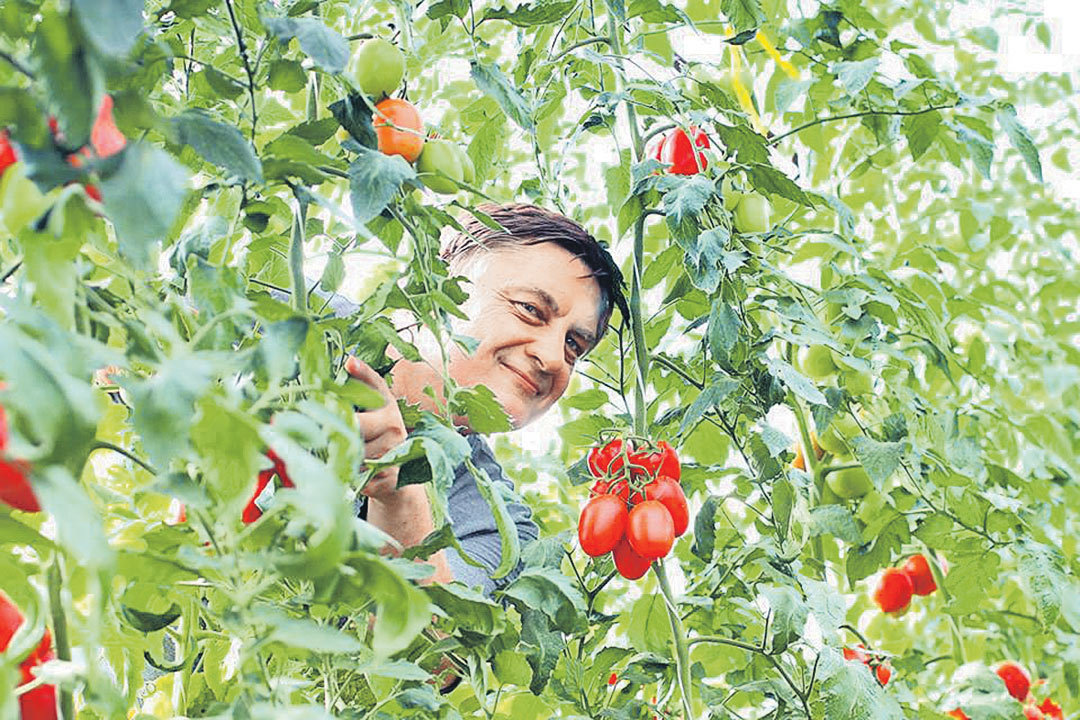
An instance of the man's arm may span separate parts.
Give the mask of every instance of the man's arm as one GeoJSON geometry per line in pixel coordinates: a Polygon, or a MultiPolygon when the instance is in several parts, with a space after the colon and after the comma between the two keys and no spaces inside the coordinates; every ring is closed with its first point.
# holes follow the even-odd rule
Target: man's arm
{"type": "MultiPolygon", "coordinates": [[[[412,485],[397,489],[399,467],[382,468],[369,482],[362,492],[369,498],[367,521],[386,532],[406,548],[417,545],[434,530],[431,509],[424,486],[412,485]]],[[[350,375],[377,390],[387,400],[381,408],[357,413],[365,444],[365,458],[376,459],[403,442],[408,435],[395,398],[383,378],[365,363],[351,356],[345,364],[350,375]]],[[[428,563],[434,565],[435,573],[427,582],[446,583],[454,579],[444,552],[439,551],[428,558],[428,563]]]]}

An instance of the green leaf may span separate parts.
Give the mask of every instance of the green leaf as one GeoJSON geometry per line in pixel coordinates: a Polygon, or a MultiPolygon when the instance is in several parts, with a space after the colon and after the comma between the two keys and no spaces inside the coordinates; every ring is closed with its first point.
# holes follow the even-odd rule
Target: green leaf
{"type": "Polygon", "coordinates": [[[525,654],[534,674],[529,689],[534,694],[539,695],[547,685],[562,653],[566,646],[562,634],[548,627],[546,616],[540,610],[526,609],[522,611],[521,634],[521,643],[525,650],[525,654]]]}
{"type": "Polygon", "coordinates": [[[190,110],[174,118],[173,122],[180,143],[190,146],[210,163],[224,170],[242,181],[262,182],[262,165],[253,148],[236,127],[216,121],[200,110],[190,110]]]}
{"type": "Polygon", "coordinates": [[[761,164],[753,164],[747,171],[750,182],[759,192],[765,192],[781,196],[806,206],[814,206],[812,200],[798,185],[783,173],[772,166],[761,164]]]}
{"type": "Polygon", "coordinates": [[[162,150],[141,142],[128,145],[120,154],[121,161],[117,170],[101,182],[101,192],[107,215],[115,227],[121,253],[139,268],[149,265],[152,247],[165,240],[181,208],[188,185],[188,173],[170,156],[162,150]]]}
{"type": "Polygon", "coordinates": [[[273,89],[291,93],[303,90],[307,84],[307,74],[299,62],[285,59],[276,59],[270,65],[268,79],[269,86],[273,89]]]}
{"type": "Polygon", "coordinates": [[[493,98],[506,115],[525,131],[533,131],[535,126],[532,117],[532,110],[528,102],[497,66],[481,63],[475,60],[471,60],[471,75],[478,88],[486,95],[493,98]]]}
{"type": "Polygon", "coordinates": [[[130,52],[143,29],[142,13],[144,5],[143,0],[73,0],[72,8],[81,25],[86,36],[100,53],[121,58],[130,52]]]}
{"type": "Polygon", "coordinates": [[[794,367],[782,360],[766,356],[764,363],[769,373],[799,397],[813,405],[822,405],[827,404],[826,398],[807,377],[798,372],[794,367]]]}
{"type": "Polygon", "coordinates": [[[770,160],[769,152],[765,137],[744,126],[727,126],[717,123],[713,128],[721,142],[729,152],[734,152],[735,157],[739,162],[767,164],[770,160]]]}
{"type": "Polygon", "coordinates": [[[663,596],[658,591],[643,596],[635,601],[625,621],[627,639],[634,648],[643,653],[654,653],[661,655],[668,653],[671,643],[671,628],[663,596]]]}
{"type": "Polygon", "coordinates": [[[33,488],[43,509],[53,516],[56,525],[57,543],[67,551],[79,566],[89,569],[100,569],[110,567],[115,561],[115,556],[106,539],[104,523],[96,505],[66,469],[57,465],[51,465],[34,471],[32,476],[33,488]]]}
{"type": "Polygon", "coordinates": [[[1042,166],[1040,161],[1038,149],[1026,128],[1018,120],[1014,109],[1011,106],[998,112],[995,116],[999,124],[1005,131],[1014,147],[1020,152],[1021,156],[1027,165],[1032,175],[1039,183],[1043,182],[1042,166]]]}
{"type": "Polygon", "coordinates": [[[840,505],[823,505],[812,509],[809,528],[812,536],[831,535],[850,544],[857,545],[863,542],[857,522],[849,509],[840,505]]]}
{"type": "Polygon", "coordinates": [[[680,436],[696,424],[703,416],[718,405],[741,385],[739,381],[729,378],[717,375],[712,378],[707,386],[698,396],[684,414],[679,429],[680,436]]]}
{"type": "Polygon", "coordinates": [[[466,388],[459,388],[454,395],[453,413],[467,415],[471,429],[482,434],[505,432],[511,431],[512,427],[509,417],[491,390],[484,385],[466,388]]]}
{"type": "Polygon", "coordinates": [[[70,147],[77,148],[86,144],[104,88],[102,73],[92,56],[80,43],[81,31],[73,26],[74,20],[49,8],[38,24],[34,35],[32,56],[49,100],[49,110],[55,114],[59,129],[70,147]]]}
{"type": "Polygon", "coordinates": [[[799,593],[791,587],[781,586],[777,587],[763,587],[762,594],[768,603],[770,623],[769,646],[774,654],[783,652],[791,643],[800,638],[808,615],[808,609],[799,593]]]}
{"type": "Polygon", "coordinates": [[[1018,564],[1023,579],[1029,590],[1029,596],[1034,602],[1036,613],[1044,631],[1049,631],[1060,615],[1064,594],[1069,588],[1068,581],[1063,571],[1062,559],[1057,549],[1031,540],[1021,543],[1018,564]]]}
{"type": "Polygon", "coordinates": [[[764,21],[764,14],[760,0],[721,0],[720,7],[725,16],[734,24],[736,31],[740,31],[761,25],[764,21]]]}
{"type": "Polygon", "coordinates": [[[334,627],[322,624],[308,618],[292,618],[277,609],[259,608],[256,614],[257,621],[266,624],[269,630],[268,641],[282,643],[291,647],[324,654],[357,653],[365,647],[358,639],[334,627]]]}
{"type": "Polygon", "coordinates": [[[937,137],[941,127],[941,116],[939,112],[933,111],[905,117],[902,124],[912,158],[917,161],[928,149],[937,137]]]}
{"type": "Polygon", "coordinates": [[[990,180],[990,170],[993,159],[994,144],[977,133],[959,124],[952,125],[958,139],[963,142],[968,149],[969,153],[976,168],[985,179],[990,180]]]}
{"type": "Polygon", "coordinates": [[[396,155],[391,156],[365,148],[360,148],[356,160],[349,166],[350,198],[356,223],[362,225],[377,217],[386,207],[404,182],[414,180],[416,176],[415,170],[401,157],[396,155]]]}
{"type": "Polygon", "coordinates": [[[169,610],[163,613],[155,613],[143,611],[121,604],[121,612],[126,622],[140,632],[147,633],[159,631],[171,624],[182,615],[179,605],[173,603],[169,610]]]}
{"type": "Polygon", "coordinates": [[[481,21],[492,19],[506,20],[519,27],[529,27],[548,24],[565,18],[578,5],[578,0],[542,0],[531,4],[523,4],[511,11],[505,7],[493,8],[485,11],[481,21]]]}
{"type": "Polygon", "coordinates": [[[694,519],[694,542],[690,550],[704,562],[710,562],[715,548],[715,514],[720,500],[715,495],[708,495],[694,519]]]}
{"type": "Polygon", "coordinates": [[[263,23],[268,30],[286,43],[295,36],[303,52],[312,59],[316,66],[329,73],[338,74],[344,71],[349,58],[349,47],[347,42],[340,34],[326,26],[321,20],[309,17],[299,18],[283,18],[263,17],[263,23]]]}
{"type": "Polygon", "coordinates": [[[868,85],[879,65],[879,59],[875,57],[860,61],[850,62],[839,62],[834,65],[833,70],[849,95],[857,95],[868,85]]]}
{"type": "Polygon", "coordinates": [[[546,568],[532,567],[526,569],[508,586],[500,593],[516,603],[520,609],[529,608],[541,611],[547,616],[552,626],[564,632],[571,633],[582,631],[586,626],[584,613],[586,608],[584,596],[574,585],[572,579],[558,571],[546,568]]]}
{"type": "Polygon", "coordinates": [[[850,440],[857,457],[871,479],[877,487],[881,488],[899,466],[904,452],[904,442],[879,442],[864,435],[859,435],[850,440]]]}

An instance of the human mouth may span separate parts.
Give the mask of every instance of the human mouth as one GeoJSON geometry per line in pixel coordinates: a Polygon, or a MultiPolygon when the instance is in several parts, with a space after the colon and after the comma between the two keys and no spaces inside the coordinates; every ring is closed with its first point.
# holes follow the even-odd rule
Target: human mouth
{"type": "Polygon", "coordinates": [[[534,395],[539,396],[540,392],[539,387],[525,374],[513,367],[504,364],[504,366],[518,377],[522,385],[528,388],[529,391],[534,395]]]}

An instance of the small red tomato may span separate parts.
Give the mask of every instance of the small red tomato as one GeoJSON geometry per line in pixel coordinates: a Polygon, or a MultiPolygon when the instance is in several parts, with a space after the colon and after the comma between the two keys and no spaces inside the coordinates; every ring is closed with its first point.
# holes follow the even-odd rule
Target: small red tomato
{"type": "Polygon", "coordinates": [[[1002,679],[1005,683],[1008,693],[1017,700],[1023,702],[1027,697],[1029,693],[1031,685],[1031,680],[1029,674],[1016,662],[1008,661],[1000,664],[995,671],[1002,679]]]}
{"type": "Polygon", "coordinates": [[[612,672],[608,680],[608,684],[610,685],[614,685],[616,684],[618,679],[617,674],[618,673],[612,672]]]}
{"type": "Polygon", "coordinates": [[[1023,707],[1023,712],[1025,720],[1044,720],[1045,716],[1041,710],[1033,705],[1023,707]]]}
{"type": "Polygon", "coordinates": [[[14,508],[27,512],[39,512],[41,507],[28,479],[30,467],[25,461],[0,459],[0,501],[14,508]]]}
{"type": "Polygon", "coordinates": [[[651,566],[651,560],[642,556],[635,552],[624,535],[613,550],[613,559],[618,572],[626,579],[635,580],[644,576],[651,566]]]}
{"type": "Polygon", "coordinates": [[[962,709],[957,708],[950,711],[947,714],[957,720],[971,720],[962,709]]]}
{"type": "Polygon", "coordinates": [[[614,439],[603,446],[590,449],[587,458],[587,466],[594,477],[601,478],[616,474],[623,467],[623,459],[619,456],[623,447],[623,439],[614,439]]]}
{"type": "Polygon", "coordinates": [[[899,612],[909,606],[913,591],[911,580],[905,572],[898,568],[888,568],[883,574],[873,596],[875,602],[883,612],[899,612]]]}
{"type": "Polygon", "coordinates": [[[914,594],[924,596],[931,594],[937,587],[929,564],[925,556],[920,553],[909,557],[903,567],[911,580],[914,594]]]}
{"type": "Polygon", "coordinates": [[[1038,708],[1043,712],[1045,717],[1051,720],[1064,720],[1064,716],[1062,708],[1050,698],[1046,698],[1038,708]]]}
{"type": "Polygon", "coordinates": [[[15,149],[11,144],[9,140],[9,136],[6,130],[0,130],[0,176],[2,176],[5,170],[11,165],[17,162],[18,158],[15,149]]]}
{"type": "Polygon", "coordinates": [[[663,504],[654,500],[648,500],[635,506],[629,513],[626,531],[627,538],[634,551],[643,557],[651,560],[666,556],[674,543],[674,525],[671,515],[663,504]]]}
{"type": "Polygon", "coordinates": [[[579,541],[583,551],[591,557],[598,557],[611,552],[622,537],[626,529],[628,515],[625,503],[618,496],[608,494],[595,497],[587,502],[580,515],[578,531],[579,541]]]}
{"type": "Polygon", "coordinates": [[[645,486],[645,499],[659,501],[668,510],[673,522],[675,537],[681,537],[688,528],[689,520],[689,510],[687,501],[684,493],[677,481],[669,477],[661,475],[658,479],[645,486]]]}
{"type": "Polygon", "coordinates": [[[890,679],[891,679],[892,671],[890,666],[886,664],[881,664],[876,667],[875,672],[876,677],[881,686],[886,686],[890,679]]]}
{"type": "Polygon", "coordinates": [[[695,153],[695,148],[710,148],[710,142],[708,137],[701,129],[690,126],[690,135],[680,128],[676,128],[667,135],[661,149],[661,162],[670,165],[668,172],[674,174],[689,175],[705,170],[708,164],[705,155],[699,151],[695,153]]]}
{"type": "Polygon", "coordinates": [[[854,648],[844,648],[842,652],[845,660],[855,660],[866,665],[869,661],[869,657],[865,650],[865,646],[860,643],[854,648]]]}
{"type": "Polygon", "coordinates": [[[656,444],[657,450],[637,449],[629,453],[628,457],[632,472],[637,474],[644,473],[651,479],[663,475],[678,481],[681,476],[681,467],[676,452],[666,441],[661,441],[656,444]]]}

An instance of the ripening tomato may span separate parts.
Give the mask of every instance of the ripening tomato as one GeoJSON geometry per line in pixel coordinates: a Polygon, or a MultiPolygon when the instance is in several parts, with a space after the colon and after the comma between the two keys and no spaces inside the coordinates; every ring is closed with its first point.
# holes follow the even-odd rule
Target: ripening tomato
{"type": "Polygon", "coordinates": [[[832,351],[825,345],[813,345],[807,349],[800,365],[803,372],[812,379],[822,380],[828,377],[833,373],[837,371],[837,367],[832,358],[832,351]]]}
{"type": "Polygon", "coordinates": [[[364,42],[355,56],[355,81],[364,94],[377,98],[391,94],[400,84],[405,74],[405,58],[398,47],[381,38],[374,38],[364,42]]]}
{"type": "Polygon", "coordinates": [[[626,530],[627,539],[634,551],[643,557],[651,560],[666,556],[673,545],[675,536],[673,518],[663,504],[654,500],[647,500],[633,507],[629,514],[626,530]]]}
{"type": "Polygon", "coordinates": [[[7,130],[0,130],[0,175],[2,175],[6,169],[18,160],[16,152],[9,140],[9,136],[7,130]]]}
{"type": "Polygon", "coordinates": [[[874,486],[864,468],[856,467],[833,471],[826,478],[826,483],[829,489],[839,497],[845,499],[853,499],[865,496],[874,486]]]}
{"type": "Polygon", "coordinates": [[[615,495],[608,494],[595,497],[588,501],[580,514],[578,530],[579,542],[584,552],[592,557],[598,557],[612,551],[625,532],[628,515],[625,502],[615,495]]]}
{"type": "Polygon", "coordinates": [[[921,596],[930,595],[937,587],[934,577],[926,557],[920,553],[910,557],[903,566],[903,570],[907,573],[912,582],[914,594],[921,596]]]}
{"type": "Polygon", "coordinates": [[[614,685],[616,684],[618,679],[617,674],[618,673],[612,672],[608,680],[608,685],[614,685]]]}
{"type": "Polygon", "coordinates": [[[623,440],[617,438],[600,447],[591,448],[587,457],[587,466],[594,477],[600,478],[617,473],[623,467],[623,460],[620,456],[623,446],[623,440]]]}
{"type": "Polygon", "coordinates": [[[888,613],[901,611],[908,607],[913,593],[911,580],[903,570],[898,568],[888,568],[884,572],[873,595],[873,599],[882,611],[888,613]]]}
{"type": "Polygon", "coordinates": [[[748,193],[741,198],[733,213],[733,223],[736,230],[741,233],[764,233],[771,229],[771,205],[765,197],[755,193],[748,193]]]}
{"type": "Polygon", "coordinates": [[[640,555],[633,549],[625,535],[618,542],[613,551],[613,559],[618,572],[626,579],[635,580],[640,578],[647,573],[651,565],[651,560],[640,555]]]}
{"type": "Polygon", "coordinates": [[[855,660],[863,664],[869,664],[869,658],[864,645],[860,643],[854,648],[844,648],[842,652],[845,660],[855,660]]]}
{"type": "Polygon", "coordinates": [[[880,685],[884,686],[888,684],[889,680],[891,679],[892,671],[890,666],[886,664],[880,664],[875,669],[875,675],[880,685]]]}
{"type": "Polygon", "coordinates": [[[126,139],[117,127],[114,120],[112,112],[114,103],[111,95],[105,95],[91,130],[90,143],[97,155],[102,158],[108,157],[120,152],[126,145],[126,139]]]}
{"type": "Polygon", "coordinates": [[[699,128],[690,126],[690,136],[681,128],[675,128],[666,137],[660,151],[660,161],[670,166],[668,172],[674,174],[688,175],[695,174],[706,169],[708,164],[705,154],[699,151],[695,152],[695,148],[710,148],[710,142],[708,136],[699,128]]]}
{"type": "Polygon", "coordinates": [[[417,160],[424,146],[424,137],[422,133],[422,123],[418,110],[410,103],[402,99],[388,98],[376,104],[376,112],[373,122],[378,141],[378,150],[388,155],[400,155],[410,163],[417,160]]]}
{"type": "Polygon", "coordinates": [[[1031,685],[1031,680],[1029,675],[1017,662],[1007,661],[999,664],[995,671],[998,675],[1003,680],[1010,695],[1019,701],[1023,702],[1027,697],[1029,693],[1031,685]]]}
{"type": "Polygon", "coordinates": [[[1046,698],[1040,706],[1039,704],[1039,708],[1044,714],[1044,716],[1050,720],[1064,720],[1064,716],[1062,708],[1050,698],[1046,698]]]}
{"type": "Polygon", "coordinates": [[[657,449],[653,451],[644,448],[639,450],[636,449],[628,454],[628,458],[631,469],[636,473],[644,472],[649,478],[656,478],[660,476],[665,476],[677,481],[681,478],[681,466],[675,450],[666,441],[659,441],[656,445],[657,449]]]}
{"type": "Polygon", "coordinates": [[[689,508],[684,492],[677,481],[669,477],[661,475],[654,481],[645,486],[644,491],[645,499],[659,501],[668,510],[673,522],[675,536],[680,537],[685,533],[689,522],[689,508]]]}

